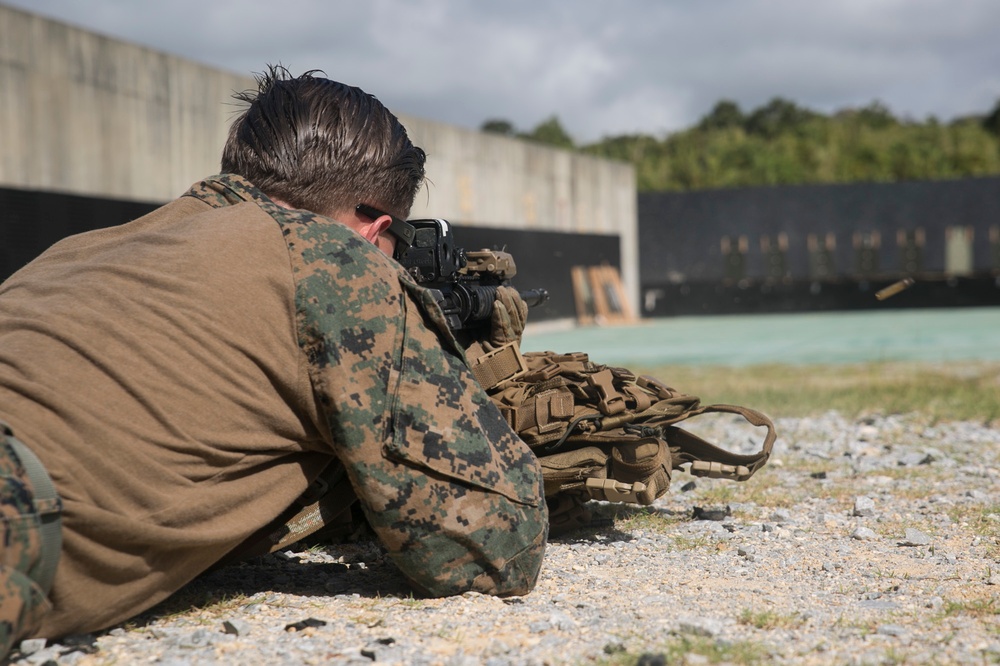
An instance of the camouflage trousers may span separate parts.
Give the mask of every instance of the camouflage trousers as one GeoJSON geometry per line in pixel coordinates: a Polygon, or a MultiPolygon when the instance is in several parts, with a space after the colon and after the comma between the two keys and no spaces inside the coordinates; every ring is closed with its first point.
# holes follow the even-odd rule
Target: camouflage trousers
{"type": "Polygon", "coordinates": [[[60,544],[58,519],[60,508],[59,499],[37,460],[13,435],[9,428],[0,420],[0,539],[0,663],[17,642],[37,629],[44,615],[51,607],[46,597],[58,558],[60,544]]]}

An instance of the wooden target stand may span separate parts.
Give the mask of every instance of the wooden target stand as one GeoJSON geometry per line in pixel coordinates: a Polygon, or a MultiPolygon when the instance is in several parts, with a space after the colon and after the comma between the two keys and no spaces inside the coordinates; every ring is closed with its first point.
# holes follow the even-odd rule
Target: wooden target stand
{"type": "Polygon", "coordinates": [[[574,266],[571,270],[578,324],[584,325],[595,324],[601,325],[610,324],[625,324],[634,323],[635,317],[630,306],[617,269],[607,264],[596,266],[574,266]]]}

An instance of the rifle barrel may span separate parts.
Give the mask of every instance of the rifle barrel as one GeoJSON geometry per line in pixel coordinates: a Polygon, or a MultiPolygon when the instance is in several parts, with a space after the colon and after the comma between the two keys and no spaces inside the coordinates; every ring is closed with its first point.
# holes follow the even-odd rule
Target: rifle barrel
{"type": "Polygon", "coordinates": [[[534,289],[519,291],[519,297],[527,303],[529,307],[534,307],[540,305],[546,301],[549,295],[547,290],[543,288],[537,288],[539,289],[534,289]]]}

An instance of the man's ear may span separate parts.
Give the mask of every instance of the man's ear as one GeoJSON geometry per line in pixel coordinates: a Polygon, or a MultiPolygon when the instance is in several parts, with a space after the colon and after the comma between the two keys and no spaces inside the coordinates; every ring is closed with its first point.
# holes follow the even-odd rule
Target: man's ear
{"type": "Polygon", "coordinates": [[[392,217],[388,215],[382,215],[370,223],[361,225],[360,233],[369,241],[377,244],[377,240],[380,234],[384,232],[389,227],[392,222],[392,217]]]}

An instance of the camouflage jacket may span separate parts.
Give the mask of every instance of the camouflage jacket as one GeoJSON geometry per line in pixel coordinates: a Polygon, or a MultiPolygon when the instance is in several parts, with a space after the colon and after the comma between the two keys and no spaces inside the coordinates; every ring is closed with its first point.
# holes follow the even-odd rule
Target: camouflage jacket
{"type": "Polygon", "coordinates": [[[309,362],[310,379],[329,430],[333,451],[344,465],[367,518],[395,562],[417,588],[434,596],[473,590],[491,594],[523,594],[532,588],[538,575],[547,534],[547,515],[540,469],[531,451],[514,433],[475,380],[434,299],[387,256],[347,227],[321,215],[279,207],[243,178],[223,174],[195,185],[187,194],[217,208],[252,201],[279,224],[289,253],[294,283],[298,343],[309,362]]]}

